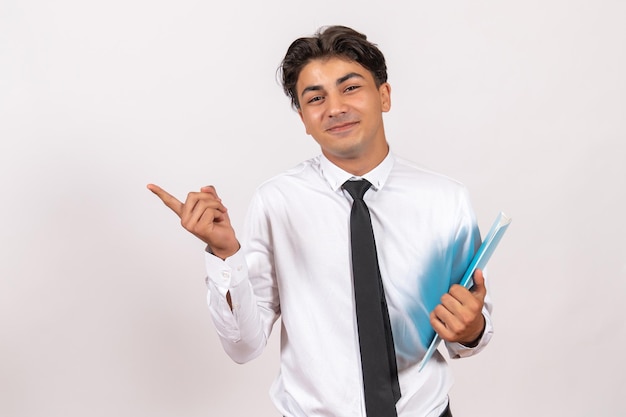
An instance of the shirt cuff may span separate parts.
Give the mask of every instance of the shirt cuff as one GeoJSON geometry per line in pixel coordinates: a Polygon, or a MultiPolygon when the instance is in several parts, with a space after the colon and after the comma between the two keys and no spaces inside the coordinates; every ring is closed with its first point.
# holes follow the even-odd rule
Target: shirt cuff
{"type": "Polygon", "coordinates": [[[208,252],[205,253],[205,263],[207,275],[206,280],[206,284],[208,288],[207,300],[210,312],[214,322],[217,332],[223,339],[236,344],[241,338],[241,334],[237,317],[240,305],[241,294],[236,291],[237,286],[247,279],[247,268],[244,257],[241,251],[238,252],[224,260],[208,252]],[[229,292],[232,305],[232,310],[227,300],[227,295],[229,292]]]}
{"type": "Polygon", "coordinates": [[[482,335],[476,346],[470,347],[464,345],[456,342],[451,343],[447,342],[445,344],[451,359],[457,359],[472,356],[478,353],[484,349],[491,339],[493,334],[493,325],[489,314],[487,310],[483,308],[483,314],[485,321],[485,327],[482,335]]]}
{"type": "Polygon", "coordinates": [[[205,266],[207,274],[206,282],[208,286],[210,281],[225,294],[229,289],[237,286],[247,278],[248,274],[245,258],[241,250],[224,260],[208,252],[205,252],[205,266]]]}

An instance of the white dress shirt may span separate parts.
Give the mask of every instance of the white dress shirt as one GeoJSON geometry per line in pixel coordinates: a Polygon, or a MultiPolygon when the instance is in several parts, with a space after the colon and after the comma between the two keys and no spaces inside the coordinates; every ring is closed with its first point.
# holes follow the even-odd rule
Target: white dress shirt
{"type": "MultiPolygon", "coordinates": [[[[281,346],[280,371],[270,391],[274,404],[282,415],[293,417],[340,417],[365,416],[360,359],[351,267],[349,222],[352,199],[340,186],[353,177],[320,155],[260,185],[252,200],[240,251],[223,261],[207,252],[206,259],[209,308],[225,351],[236,362],[243,363],[261,354],[275,322],[281,317],[281,346]],[[229,290],[233,307],[232,312],[225,299],[229,290]]],[[[452,379],[443,356],[438,351],[420,373],[417,368],[434,333],[429,322],[429,314],[452,284],[459,282],[481,240],[466,188],[450,178],[428,171],[390,153],[382,163],[364,176],[373,185],[363,197],[370,211],[394,339],[402,397],[397,404],[398,416],[425,417],[438,416],[445,408],[452,379]]],[[[491,304],[487,299],[484,310],[486,328],[477,346],[469,348],[457,343],[446,343],[451,358],[474,355],[487,344],[492,335],[491,304]]]]}

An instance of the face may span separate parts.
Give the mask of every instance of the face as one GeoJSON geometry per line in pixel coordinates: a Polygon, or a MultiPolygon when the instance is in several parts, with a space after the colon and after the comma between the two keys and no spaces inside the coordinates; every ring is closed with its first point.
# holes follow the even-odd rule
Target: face
{"type": "Polygon", "coordinates": [[[324,155],[331,161],[343,169],[356,175],[362,175],[378,165],[389,152],[384,131],[382,113],[390,110],[390,86],[386,82],[378,88],[371,73],[358,63],[338,58],[312,60],[303,68],[299,76],[296,88],[300,105],[299,113],[308,134],[318,142],[324,155]]]}

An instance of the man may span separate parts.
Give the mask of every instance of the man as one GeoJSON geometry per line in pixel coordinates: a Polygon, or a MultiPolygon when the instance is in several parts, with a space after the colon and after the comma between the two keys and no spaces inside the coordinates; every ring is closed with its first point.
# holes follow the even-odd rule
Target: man
{"type": "Polygon", "coordinates": [[[476,270],[472,292],[457,285],[481,240],[466,188],[456,181],[420,168],[390,152],[383,125],[383,113],[391,110],[390,90],[383,53],[363,35],[347,27],[335,26],[323,29],[312,37],[296,39],[288,50],[281,67],[283,86],[307,131],[320,145],[321,154],[262,184],[252,199],[243,240],[237,240],[226,209],[212,185],[188,194],[184,204],[152,183],[147,187],[180,217],[182,226],[207,244],[206,264],[210,311],[226,353],[238,363],[249,361],[262,353],[275,321],[281,316],[281,369],[270,391],[277,409],[285,416],[309,417],[316,416],[451,416],[447,400],[451,382],[445,359],[437,352],[420,372],[418,366],[435,331],[443,338],[452,357],[465,357],[479,352],[490,340],[492,329],[482,272],[476,270]],[[378,254],[372,256],[382,300],[375,315],[383,323],[380,331],[363,330],[369,319],[358,319],[356,311],[362,301],[354,301],[358,290],[356,248],[366,238],[351,236],[352,204],[365,206],[378,254]],[[382,369],[376,382],[368,382],[367,349],[379,339],[391,346],[388,352],[374,355],[382,369]],[[364,197],[354,196],[350,183],[366,184],[364,197]],[[372,404],[379,393],[385,405],[372,404]]]}

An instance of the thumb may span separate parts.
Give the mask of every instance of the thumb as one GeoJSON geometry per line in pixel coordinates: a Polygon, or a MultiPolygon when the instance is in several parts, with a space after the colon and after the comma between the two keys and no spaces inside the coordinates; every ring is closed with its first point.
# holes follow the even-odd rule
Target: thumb
{"type": "Polygon", "coordinates": [[[482,270],[476,269],[472,277],[473,281],[473,285],[471,289],[472,293],[477,297],[483,300],[487,292],[486,289],[484,275],[482,270]]]}

